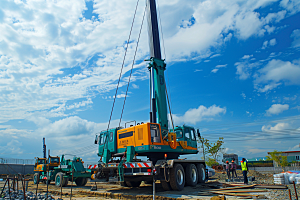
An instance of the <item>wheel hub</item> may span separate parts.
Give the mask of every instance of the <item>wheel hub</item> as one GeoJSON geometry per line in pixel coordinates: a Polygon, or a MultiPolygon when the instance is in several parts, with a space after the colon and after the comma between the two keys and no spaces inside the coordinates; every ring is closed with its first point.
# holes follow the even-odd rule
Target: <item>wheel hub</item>
{"type": "Polygon", "coordinates": [[[180,185],[184,184],[183,183],[183,172],[180,170],[178,170],[177,173],[177,183],[180,185]]]}
{"type": "Polygon", "coordinates": [[[192,174],[192,181],[195,182],[196,182],[197,178],[197,174],[195,169],[192,169],[191,176],[192,174]]]}

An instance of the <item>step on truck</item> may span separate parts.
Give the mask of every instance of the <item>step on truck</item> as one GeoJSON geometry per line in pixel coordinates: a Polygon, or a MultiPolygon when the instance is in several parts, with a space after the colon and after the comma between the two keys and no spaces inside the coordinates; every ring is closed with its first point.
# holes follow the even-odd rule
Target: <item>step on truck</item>
{"type": "Polygon", "coordinates": [[[125,127],[109,128],[96,135],[95,144],[98,144],[98,154],[100,160],[96,168],[94,169],[92,178],[106,178],[107,181],[110,176],[117,176],[123,186],[138,187],[143,180],[147,183],[159,180],[165,190],[182,190],[185,185],[195,186],[198,183],[204,183],[207,178],[206,168],[204,160],[200,160],[179,159],[181,155],[189,155],[198,153],[196,134],[200,137],[200,132],[193,127],[185,125],[174,127],[170,105],[168,99],[164,73],[166,69],[166,63],[161,57],[161,53],[159,33],[155,0],[146,0],[147,6],[148,31],[150,51],[150,59],[146,60],[148,63],[148,69],[150,73],[150,122],[144,123],[136,123],[134,120],[129,127],[125,127]],[[168,114],[168,107],[169,112],[171,128],[169,127],[168,114]]]}

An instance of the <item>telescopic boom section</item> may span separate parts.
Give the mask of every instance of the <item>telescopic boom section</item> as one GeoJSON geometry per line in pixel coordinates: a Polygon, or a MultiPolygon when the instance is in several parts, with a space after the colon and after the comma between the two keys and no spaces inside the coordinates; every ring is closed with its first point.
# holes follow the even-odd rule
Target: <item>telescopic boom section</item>
{"type": "Polygon", "coordinates": [[[156,4],[155,0],[147,0],[147,5],[148,27],[148,33],[149,39],[150,53],[151,59],[148,67],[151,73],[150,79],[151,79],[151,91],[152,102],[151,100],[152,106],[152,119],[149,120],[153,123],[158,123],[161,125],[162,136],[165,137],[168,133],[167,105],[166,101],[166,97],[164,72],[166,68],[165,62],[161,58],[161,50],[160,45],[158,24],[157,17],[156,4]],[[156,122],[156,112],[158,121],[156,122]]]}
{"type": "Polygon", "coordinates": [[[157,17],[156,4],[155,0],[147,0],[147,10],[148,28],[149,43],[150,49],[150,57],[161,59],[161,51],[160,44],[159,33],[157,17]]]}

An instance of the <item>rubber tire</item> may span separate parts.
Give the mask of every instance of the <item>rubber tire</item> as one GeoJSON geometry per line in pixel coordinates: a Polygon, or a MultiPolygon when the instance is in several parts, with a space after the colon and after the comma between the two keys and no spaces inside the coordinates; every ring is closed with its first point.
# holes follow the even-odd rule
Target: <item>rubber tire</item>
{"type": "Polygon", "coordinates": [[[205,173],[206,174],[204,165],[202,164],[197,164],[198,176],[198,183],[205,183],[206,179],[205,173]]]}
{"type": "Polygon", "coordinates": [[[126,184],[130,187],[139,187],[141,183],[141,181],[126,181],[126,184]]]}
{"type": "Polygon", "coordinates": [[[87,182],[87,178],[79,177],[80,178],[76,178],[75,181],[76,185],[79,186],[85,186],[87,182]]]}
{"type": "Polygon", "coordinates": [[[193,164],[188,164],[186,167],[185,175],[186,177],[186,185],[191,186],[196,186],[198,182],[198,176],[199,178],[197,167],[193,164]],[[193,178],[193,173],[196,173],[194,175],[196,176],[194,177],[193,178]],[[196,180],[193,180],[194,179],[196,180]]]}
{"type": "Polygon", "coordinates": [[[55,179],[55,184],[57,187],[61,187],[61,184],[63,187],[64,179],[63,175],[65,175],[61,172],[60,172],[56,174],[55,179]]]}
{"type": "Polygon", "coordinates": [[[175,164],[171,170],[170,171],[170,185],[173,190],[175,190],[179,191],[183,190],[183,189],[185,185],[185,174],[184,169],[181,164],[175,164]],[[182,177],[182,180],[183,178],[181,185],[178,181],[178,172],[181,173],[182,177]]]}
{"type": "Polygon", "coordinates": [[[88,180],[88,178],[85,178],[84,183],[83,187],[84,186],[87,184],[88,180]]]}
{"type": "Polygon", "coordinates": [[[40,180],[39,177],[39,173],[35,173],[33,178],[34,182],[34,184],[39,184],[40,180]]]}
{"type": "Polygon", "coordinates": [[[172,190],[172,189],[169,182],[163,181],[162,182],[161,180],[162,188],[166,191],[172,190]]]}

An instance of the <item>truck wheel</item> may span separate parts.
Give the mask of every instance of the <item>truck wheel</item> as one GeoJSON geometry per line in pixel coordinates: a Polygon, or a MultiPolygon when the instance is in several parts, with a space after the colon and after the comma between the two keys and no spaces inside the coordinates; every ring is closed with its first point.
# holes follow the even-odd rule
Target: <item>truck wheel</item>
{"type": "Polygon", "coordinates": [[[162,186],[165,191],[167,191],[172,190],[172,189],[169,182],[163,181],[161,181],[162,186]]]}
{"type": "Polygon", "coordinates": [[[186,168],[186,184],[189,186],[196,186],[196,185],[198,182],[198,172],[196,166],[193,164],[188,164],[186,168]]]}
{"type": "Polygon", "coordinates": [[[205,183],[206,178],[206,174],[204,165],[202,164],[197,164],[198,176],[198,183],[205,183]]]}
{"type": "Polygon", "coordinates": [[[185,182],[185,175],[184,170],[181,164],[175,164],[173,168],[170,171],[170,185],[173,190],[177,190],[180,191],[184,188],[185,182]]]}
{"type": "Polygon", "coordinates": [[[139,187],[141,183],[141,181],[126,181],[126,184],[130,187],[139,187]]]}
{"type": "Polygon", "coordinates": [[[78,177],[80,178],[76,178],[75,181],[76,185],[79,186],[85,186],[87,182],[87,179],[82,177],[78,177]]]}
{"type": "Polygon", "coordinates": [[[63,186],[63,181],[64,177],[63,179],[63,174],[64,173],[60,172],[56,174],[55,179],[55,184],[58,188],[59,187],[63,186]]]}
{"type": "Polygon", "coordinates": [[[84,185],[82,186],[85,186],[87,184],[88,180],[88,178],[84,178],[84,185]]]}
{"type": "Polygon", "coordinates": [[[40,182],[39,177],[39,173],[35,173],[34,176],[33,181],[34,179],[34,184],[39,184],[39,180],[40,182]]]}

